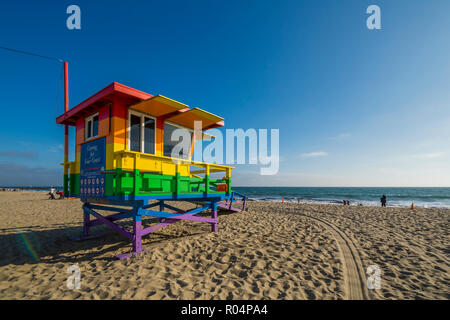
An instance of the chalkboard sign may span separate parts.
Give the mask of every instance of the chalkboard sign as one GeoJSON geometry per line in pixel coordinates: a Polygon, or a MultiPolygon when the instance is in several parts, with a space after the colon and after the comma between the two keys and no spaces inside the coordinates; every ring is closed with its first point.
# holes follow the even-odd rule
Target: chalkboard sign
{"type": "Polygon", "coordinates": [[[105,174],[103,173],[105,170],[106,144],[106,138],[102,138],[81,145],[80,174],[80,195],[83,197],[96,197],[103,196],[105,187],[105,174]]]}

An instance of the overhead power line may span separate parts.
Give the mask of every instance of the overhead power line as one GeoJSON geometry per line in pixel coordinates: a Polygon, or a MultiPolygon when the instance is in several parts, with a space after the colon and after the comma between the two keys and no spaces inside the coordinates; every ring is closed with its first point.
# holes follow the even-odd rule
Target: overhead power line
{"type": "Polygon", "coordinates": [[[58,58],[46,56],[34,53],[21,50],[0,46],[0,49],[2,49],[18,53],[34,56],[43,58],[51,60],[54,60],[60,62],[64,62],[64,60],[58,58]]]}
{"type": "MultiPolygon", "coordinates": [[[[46,56],[31,52],[16,49],[0,46],[0,49],[2,49],[13,52],[22,54],[27,55],[38,57],[50,60],[57,61],[64,64],[64,60],[58,58],[46,56]]],[[[62,72],[58,82],[58,87],[56,97],[55,116],[56,118],[57,109],[58,105],[59,93],[63,74],[62,72]]]]}

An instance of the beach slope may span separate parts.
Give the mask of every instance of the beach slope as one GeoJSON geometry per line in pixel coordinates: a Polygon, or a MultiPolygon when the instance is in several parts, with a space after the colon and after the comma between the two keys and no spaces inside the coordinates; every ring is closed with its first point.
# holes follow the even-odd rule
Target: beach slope
{"type": "MultiPolygon", "coordinates": [[[[0,298],[5,299],[449,299],[449,209],[424,209],[390,208],[258,202],[249,202],[249,212],[219,214],[219,233],[210,233],[210,225],[185,221],[177,223],[145,237],[142,244],[148,251],[125,261],[114,260],[114,255],[131,250],[131,242],[116,234],[109,234],[103,237],[79,242],[69,241],[67,237],[79,235],[82,229],[82,213],[80,200],[47,200],[47,194],[40,192],[0,192],[0,298]],[[381,289],[367,289],[367,268],[374,265],[380,269],[381,289]],[[81,289],[67,288],[68,268],[77,264],[81,273],[81,289]]],[[[152,223],[146,219],[143,224],[152,223]]]]}

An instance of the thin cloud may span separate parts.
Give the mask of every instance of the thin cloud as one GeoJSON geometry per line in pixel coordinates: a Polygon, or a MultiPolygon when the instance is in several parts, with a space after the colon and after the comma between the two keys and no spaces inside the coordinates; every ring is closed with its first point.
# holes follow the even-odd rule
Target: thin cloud
{"type": "Polygon", "coordinates": [[[427,153],[414,155],[415,158],[424,159],[433,159],[441,157],[443,154],[443,152],[436,152],[434,153],[427,153]]]}
{"type": "Polygon", "coordinates": [[[0,157],[10,158],[21,159],[33,159],[37,158],[38,154],[36,152],[32,151],[23,151],[11,150],[8,150],[4,151],[0,151],[0,157]]]}
{"type": "Polygon", "coordinates": [[[62,168],[29,167],[21,164],[13,163],[0,163],[0,186],[17,186],[34,185],[34,186],[41,185],[56,185],[61,184],[62,180],[62,168]]]}
{"type": "Polygon", "coordinates": [[[321,157],[328,156],[328,153],[323,151],[318,151],[320,152],[315,152],[305,153],[301,154],[301,157],[305,158],[316,157],[321,157]]]}
{"type": "Polygon", "coordinates": [[[57,144],[59,145],[51,146],[49,149],[50,152],[57,153],[61,152],[64,148],[65,147],[61,144],[57,144]]]}

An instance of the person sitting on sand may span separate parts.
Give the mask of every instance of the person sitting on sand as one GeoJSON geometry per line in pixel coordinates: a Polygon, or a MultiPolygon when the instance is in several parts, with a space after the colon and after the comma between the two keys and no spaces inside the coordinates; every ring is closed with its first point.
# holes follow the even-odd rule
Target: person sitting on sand
{"type": "Polygon", "coordinates": [[[58,200],[59,199],[64,199],[64,192],[62,191],[58,191],[56,192],[59,196],[58,200]]]}
{"type": "Polygon", "coordinates": [[[381,205],[382,207],[386,207],[386,204],[387,200],[386,195],[382,195],[382,197],[380,199],[381,205]]]}

